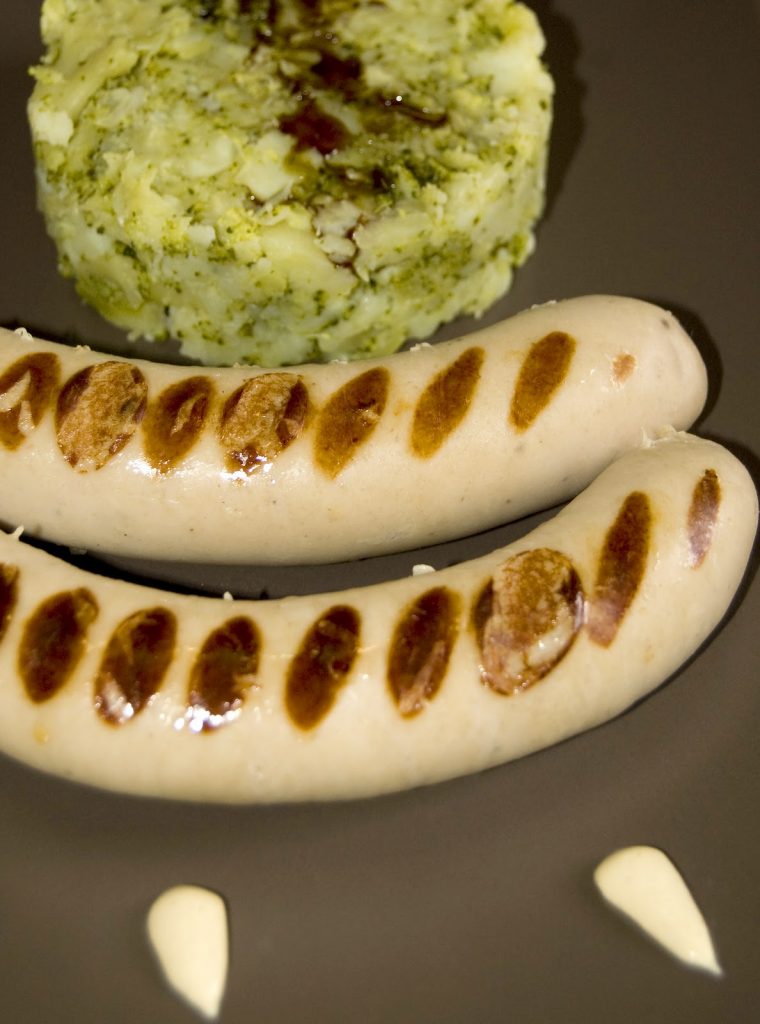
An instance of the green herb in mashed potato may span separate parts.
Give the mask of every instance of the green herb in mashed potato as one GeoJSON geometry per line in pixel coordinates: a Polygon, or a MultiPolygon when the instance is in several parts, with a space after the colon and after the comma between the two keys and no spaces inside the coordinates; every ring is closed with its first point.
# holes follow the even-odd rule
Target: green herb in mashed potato
{"type": "Polygon", "coordinates": [[[544,41],[533,13],[508,0],[61,0],[45,0],[41,16],[46,53],[38,68],[29,113],[37,163],[39,203],[59,252],[61,270],[73,277],[81,297],[134,336],[180,339],[184,353],[210,363],[244,362],[271,365],[388,353],[461,313],[479,314],[509,287],[513,270],[533,249],[532,229],[542,205],[553,84],[540,59],[544,41]]]}

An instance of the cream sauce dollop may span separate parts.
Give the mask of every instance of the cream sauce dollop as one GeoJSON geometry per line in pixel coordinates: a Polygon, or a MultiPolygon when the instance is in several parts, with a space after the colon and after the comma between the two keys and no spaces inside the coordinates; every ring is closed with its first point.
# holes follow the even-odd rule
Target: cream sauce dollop
{"type": "Polygon", "coordinates": [[[228,968],[228,925],[225,903],[218,894],[198,886],[182,885],[165,890],[153,903],[147,917],[148,937],[169,986],[205,1018],[214,1019],[218,1017],[225,988],[228,968]]]}
{"type": "Polygon", "coordinates": [[[598,865],[593,879],[604,898],[638,925],[669,952],[688,966],[719,976],[723,974],[705,921],[682,877],[672,862],[661,850],[646,846],[636,846],[615,851],[598,865]]]}

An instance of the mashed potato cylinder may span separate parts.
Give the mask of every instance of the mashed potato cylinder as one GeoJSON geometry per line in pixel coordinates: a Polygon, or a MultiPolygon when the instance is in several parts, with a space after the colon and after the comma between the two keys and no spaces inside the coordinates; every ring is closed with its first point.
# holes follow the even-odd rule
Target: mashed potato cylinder
{"type": "Polygon", "coordinates": [[[134,336],[179,339],[185,354],[213,364],[246,363],[272,365],[386,354],[461,313],[479,314],[508,289],[513,271],[533,249],[533,226],[542,209],[552,90],[551,78],[541,62],[544,38],[531,10],[508,0],[308,0],[44,0],[41,27],[47,50],[38,68],[29,113],[37,166],[39,203],[58,250],[61,271],[74,279],[81,297],[134,336]]]}

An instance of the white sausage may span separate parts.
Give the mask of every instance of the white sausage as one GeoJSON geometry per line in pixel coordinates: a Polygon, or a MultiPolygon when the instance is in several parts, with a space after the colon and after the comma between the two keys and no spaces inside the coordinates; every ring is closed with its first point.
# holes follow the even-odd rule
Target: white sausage
{"type": "Polygon", "coordinates": [[[272,374],[248,368],[202,369],[120,360],[3,331],[0,336],[0,522],[73,547],[137,557],[238,563],[325,562],[414,548],[482,530],[572,497],[620,453],[670,428],[688,429],[702,409],[706,392],[706,370],[694,345],[670,312],[637,300],[598,295],[544,305],[461,339],[362,363],[304,366],[272,374]],[[193,377],[205,380],[203,393],[176,401],[173,438],[181,438],[205,409],[204,425],[192,446],[171,466],[163,465],[160,444],[149,451],[149,439],[156,434],[155,400],[170,386],[193,377]],[[33,408],[31,376],[10,372],[19,359],[44,352],[57,357],[61,373],[47,408],[33,408]],[[247,404],[234,405],[237,388],[254,379],[279,409],[277,417],[263,409],[264,397],[249,393],[247,404]],[[73,376],[89,366],[100,368],[90,379],[89,391],[73,376]],[[356,380],[353,397],[340,389],[356,380]],[[455,365],[446,381],[437,375],[455,365]]]}
{"type": "MultiPolygon", "coordinates": [[[[236,802],[350,798],[411,787],[482,769],[528,753],[614,717],[665,680],[694,652],[720,621],[742,578],[757,524],[757,495],[747,471],[729,452],[714,443],[679,433],[627,454],[607,469],[584,493],[551,520],[507,548],[450,569],[342,593],[257,602],[181,596],[91,575],[0,533],[0,567],[6,580],[0,615],[7,625],[0,647],[0,749],[40,769],[115,790],[185,799],[236,802]],[[109,639],[120,624],[140,610],[159,608],[176,616],[177,635],[164,680],[137,713],[119,688],[101,672],[109,639]],[[237,678],[239,704],[198,700],[197,659],[210,634],[230,619],[253,621],[260,640],[259,660],[236,660],[234,643],[226,644],[237,678]],[[81,658],[60,690],[45,693],[54,647],[66,631],[35,631],[40,609],[76,589],[89,591],[81,658]],[[450,631],[441,627],[442,594],[455,613],[450,631]],[[326,674],[302,650],[321,651],[326,674]],[[331,671],[335,689],[321,686],[331,671]]],[[[121,654],[136,650],[125,640],[121,654]]]]}

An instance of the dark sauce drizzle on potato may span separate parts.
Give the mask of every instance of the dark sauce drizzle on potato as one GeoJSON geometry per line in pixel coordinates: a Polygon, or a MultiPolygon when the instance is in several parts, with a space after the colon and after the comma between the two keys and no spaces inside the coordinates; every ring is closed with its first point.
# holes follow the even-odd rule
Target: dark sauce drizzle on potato
{"type": "Polygon", "coordinates": [[[293,99],[293,109],[278,120],[280,130],[296,139],[296,150],[314,148],[326,158],[353,142],[352,134],[344,121],[325,110],[323,100],[325,94],[351,104],[366,133],[393,133],[397,116],[412,120],[427,128],[440,127],[448,121],[446,111],[433,109],[412,102],[396,90],[381,92],[365,85],[363,63],[341,42],[334,19],[324,13],[319,0],[300,0],[296,7],[297,16],[294,23],[280,17],[280,5],[274,0],[269,0],[264,4],[249,0],[240,0],[239,9],[241,18],[250,20],[253,34],[252,51],[263,45],[279,44],[295,59],[287,63],[297,65],[298,71],[286,71],[282,64],[279,73],[289,86],[293,99]]]}

